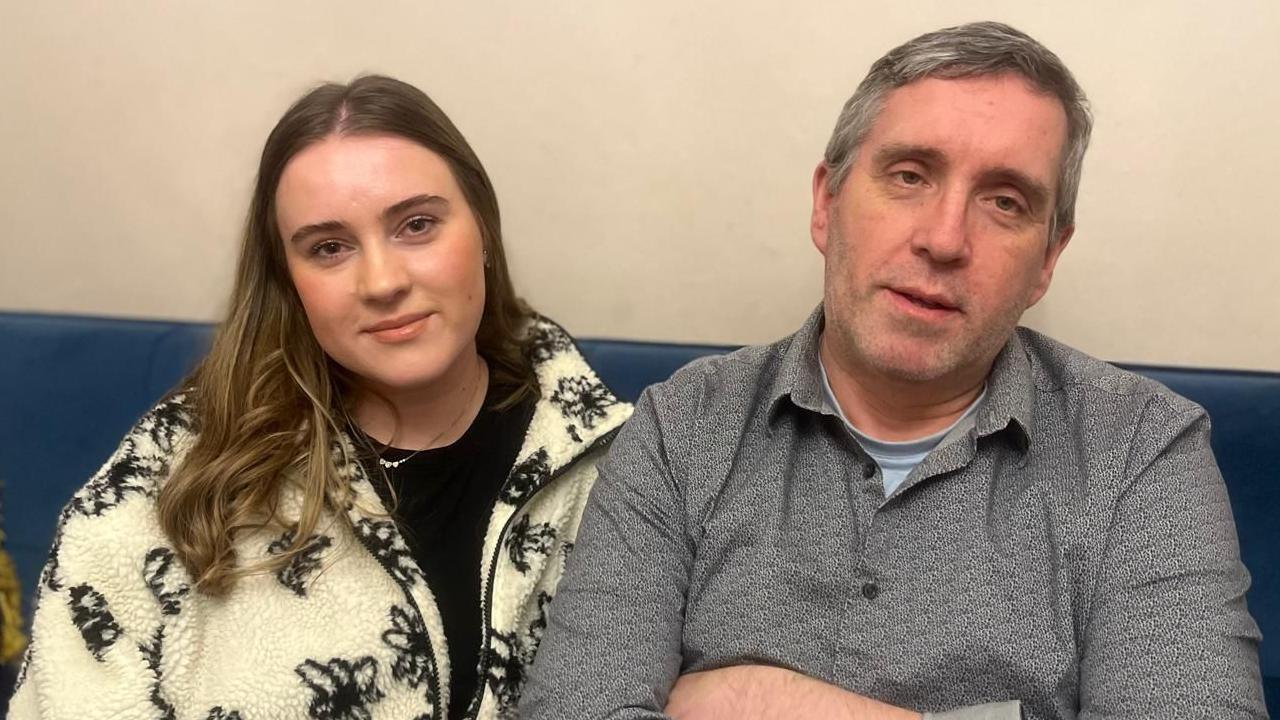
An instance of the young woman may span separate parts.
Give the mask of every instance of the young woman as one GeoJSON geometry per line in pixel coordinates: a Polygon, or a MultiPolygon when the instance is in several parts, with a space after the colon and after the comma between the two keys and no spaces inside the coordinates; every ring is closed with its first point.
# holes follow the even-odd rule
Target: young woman
{"type": "Polygon", "coordinates": [[[513,292],[504,256],[495,193],[478,158],[444,113],[419,90],[391,78],[367,77],[310,91],[283,115],[264,146],[228,314],[209,354],[187,383],[140,420],[102,470],[66,506],[42,581],[32,640],[11,708],[12,717],[349,718],[489,718],[513,712],[602,451],[630,412],[595,376],[562,328],[526,309],[513,292]]]}

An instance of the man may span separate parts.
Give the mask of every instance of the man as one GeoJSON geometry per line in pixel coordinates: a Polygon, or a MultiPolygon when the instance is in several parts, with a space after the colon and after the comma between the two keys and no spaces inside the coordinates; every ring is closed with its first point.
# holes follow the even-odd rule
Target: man
{"type": "Polygon", "coordinates": [[[1201,408],[1157,385],[1018,327],[1020,315],[1043,296],[1074,229],[1074,205],[1091,122],[1082,91],[1057,57],[1023,33],[997,23],[977,23],[917,37],[879,60],[845,107],[813,180],[812,238],[825,260],[823,304],[797,333],[778,343],[696,363],[646,393],[602,468],[522,704],[524,720],[603,718],[1071,718],[1265,717],[1257,657],[1258,631],[1245,606],[1248,575],[1241,563],[1227,496],[1209,446],[1209,423],[1201,408]]]}

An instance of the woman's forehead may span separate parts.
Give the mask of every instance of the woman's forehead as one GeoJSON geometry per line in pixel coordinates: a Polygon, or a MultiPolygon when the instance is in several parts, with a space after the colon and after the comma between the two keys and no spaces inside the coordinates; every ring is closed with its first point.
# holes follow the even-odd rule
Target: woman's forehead
{"type": "Polygon", "coordinates": [[[288,162],[276,190],[275,199],[277,219],[282,226],[314,222],[316,214],[335,216],[377,214],[408,197],[423,195],[436,196],[451,200],[461,200],[458,185],[448,164],[440,155],[411,140],[391,135],[332,135],[303,149],[288,162]]]}

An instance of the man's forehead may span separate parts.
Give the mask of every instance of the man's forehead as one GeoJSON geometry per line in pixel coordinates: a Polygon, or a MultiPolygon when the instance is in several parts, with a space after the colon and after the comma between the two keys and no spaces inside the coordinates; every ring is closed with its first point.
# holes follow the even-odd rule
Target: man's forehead
{"type": "Polygon", "coordinates": [[[1054,186],[1067,138],[1067,116],[1062,103],[1054,96],[1040,91],[1016,73],[960,78],[923,78],[890,91],[862,144],[861,153],[870,159],[887,146],[929,148],[936,155],[951,162],[979,167],[990,165],[1016,168],[1054,186]]]}

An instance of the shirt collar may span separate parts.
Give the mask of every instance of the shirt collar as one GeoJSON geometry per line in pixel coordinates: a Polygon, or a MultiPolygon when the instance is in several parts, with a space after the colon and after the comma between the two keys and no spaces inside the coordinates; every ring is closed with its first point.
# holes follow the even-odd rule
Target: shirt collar
{"type": "MultiPolygon", "coordinates": [[[[1034,391],[1031,365],[1020,337],[1015,330],[997,356],[988,379],[987,396],[976,416],[975,429],[979,437],[990,435],[1011,427],[1019,436],[1023,450],[1029,445],[1032,427],[1034,391]]],[[[810,315],[804,324],[780,350],[782,354],[768,397],[771,413],[776,411],[779,400],[787,397],[794,406],[820,414],[833,415],[832,411],[826,406],[819,363],[819,341],[824,325],[824,310],[820,304],[810,315]]]]}
{"type": "Polygon", "coordinates": [[[820,414],[831,414],[825,407],[822,385],[821,372],[818,362],[819,342],[824,322],[823,307],[819,305],[810,315],[802,327],[779,349],[782,354],[768,397],[771,413],[776,411],[779,400],[788,397],[793,405],[820,414]]]}
{"type": "Polygon", "coordinates": [[[1033,428],[1035,387],[1031,364],[1018,330],[1014,330],[995,360],[988,380],[988,396],[985,404],[977,416],[976,427],[978,437],[987,436],[1011,427],[1020,435],[1023,450],[1029,446],[1033,428]]]}

